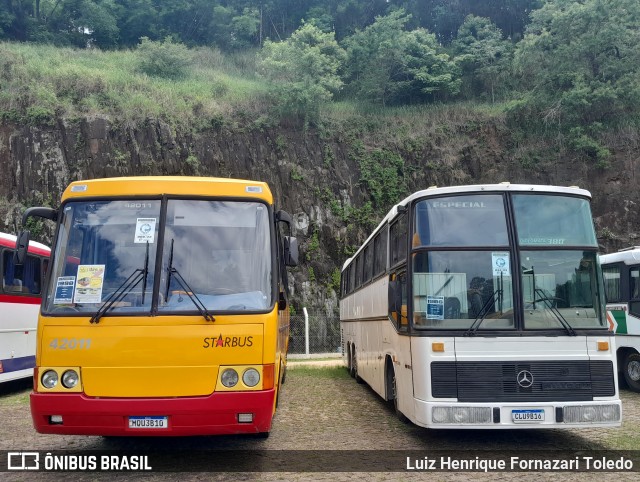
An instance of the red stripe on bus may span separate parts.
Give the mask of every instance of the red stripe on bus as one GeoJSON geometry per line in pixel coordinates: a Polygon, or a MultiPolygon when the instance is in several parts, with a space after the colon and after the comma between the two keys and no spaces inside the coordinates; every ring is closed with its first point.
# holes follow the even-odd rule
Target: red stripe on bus
{"type": "Polygon", "coordinates": [[[0,294],[0,303],[30,304],[39,305],[41,302],[41,298],[32,296],[24,296],[4,295],[0,294]]]}
{"type": "MultiPolygon", "coordinates": [[[[34,254],[43,256],[48,257],[50,256],[50,250],[41,248],[30,244],[28,250],[28,254],[34,254]]],[[[0,246],[12,249],[15,249],[15,241],[1,237],[0,238],[0,246]]]]}

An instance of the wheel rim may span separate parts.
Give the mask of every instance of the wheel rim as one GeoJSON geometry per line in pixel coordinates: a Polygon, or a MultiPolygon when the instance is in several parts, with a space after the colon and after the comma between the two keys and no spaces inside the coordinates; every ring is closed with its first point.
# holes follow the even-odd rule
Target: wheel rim
{"type": "Polygon", "coordinates": [[[635,382],[636,382],[640,381],[640,361],[639,361],[634,360],[629,362],[627,367],[627,371],[629,378],[635,382]]]}

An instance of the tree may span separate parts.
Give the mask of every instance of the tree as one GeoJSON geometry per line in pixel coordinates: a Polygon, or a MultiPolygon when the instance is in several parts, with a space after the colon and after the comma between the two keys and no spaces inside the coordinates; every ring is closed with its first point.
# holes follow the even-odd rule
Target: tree
{"type": "Polygon", "coordinates": [[[302,118],[306,122],[317,120],[322,103],[330,101],[335,93],[342,87],[342,81],[337,73],[345,58],[345,52],[337,43],[333,34],[324,32],[312,24],[305,24],[293,33],[288,40],[280,42],[266,41],[261,53],[260,65],[262,74],[271,82],[271,93],[284,113],[302,118]]]}
{"type": "Polygon", "coordinates": [[[532,14],[532,21],[522,42],[518,43],[515,62],[524,84],[530,91],[528,103],[542,113],[545,119],[570,125],[602,123],[622,119],[630,114],[637,115],[640,101],[640,3],[636,0],[549,0],[543,7],[532,14]]]}
{"type": "Polygon", "coordinates": [[[463,68],[463,75],[471,95],[480,94],[488,89],[491,94],[492,103],[495,102],[495,92],[501,76],[504,84],[504,74],[508,72],[512,57],[513,49],[511,42],[507,40],[503,40],[502,33],[489,19],[469,15],[459,29],[456,39],[452,43],[453,49],[463,68]]]}
{"type": "Polygon", "coordinates": [[[457,66],[440,48],[434,35],[421,28],[410,31],[403,29],[410,18],[403,10],[397,10],[384,17],[377,17],[373,24],[344,40],[348,57],[347,69],[348,89],[354,96],[384,104],[397,104],[430,100],[442,94],[456,94],[460,85],[457,66]]]}
{"type": "Polygon", "coordinates": [[[257,45],[259,41],[260,14],[258,10],[253,8],[244,8],[240,13],[230,6],[227,7],[219,5],[213,8],[213,18],[211,24],[213,30],[212,37],[217,46],[225,50],[231,50],[247,48],[253,45],[257,45]]]}
{"type": "Polygon", "coordinates": [[[424,27],[435,33],[439,41],[448,45],[455,37],[458,30],[467,16],[472,15],[490,19],[509,39],[518,40],[522,38],[525,27],[529,20],[529,16],[532,11],[540,6],[543,0],[493,0],[489,1],[467,0],[405,0],[398,3],[414,16],[417,25],[424,27]]]}
{"type": "Polygon", "coordinates": [[[119,4],[117,22],[120,33],[119,38],[119,47],[133,47],[137,45],[142,37],[147,37],[153,40],[158,40],[162,34],[159,31],[159,21],[158,10],[154,4],[154,0],[137,0],[133,2],[129,0],[115,0],[119,4]]]}
{"type": "Polygon", "coordinates": [[[183,44],[174,42],[169,36],[162,42],[152,41],[144,36],[137,48],[138,64],[138,70],[151,76],[173,79],[179,79],[187,76],[187,67],[191,61],[189,50],[183,44]]]}

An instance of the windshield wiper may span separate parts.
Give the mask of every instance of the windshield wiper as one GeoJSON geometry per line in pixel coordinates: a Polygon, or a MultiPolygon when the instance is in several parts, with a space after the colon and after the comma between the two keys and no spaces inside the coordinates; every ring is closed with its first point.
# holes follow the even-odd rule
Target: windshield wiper
{"type": "Polygon", "coordinates": [[[496,299],[496,295],[502,296],[502,289],[498,288],[491,295],[483,305],[479,311],[474,321],[467,331],[465,332],[463,336],[474,336],[488,313],[488,309],[492,302],[496,299]]]}
{"type": "Polygon", "coordinates": [[[542,289],[536,288],[534,291],[534,303],[540,301],[544,302],[557,319],[566,330],[570,336],[577,336],[577,334],[570,324],[563,316],[557,308],[553,306],[552,301],[542,289]],[[535,298],[535,294],[539,294],[540,298],[536,300],[535,298]]]}
{"type": "Polygon", "coordinates": [[[178,283],[186,294],[196,307],[201,315],[207,321],[213,322],[215,319],[209,312],[204,304],[190,287],[176,268],[172,266],[173,261],[174,243],[174,239],[172,239],[167,270],[168,272],[166,293],[165,296],[165,300],[168,300],[170,287],[171,278],[173,274],[178,283]]]}
{"type": "Polygon", "coordinates": [[[145,294],[148,274],[149,252],[149,243],[147,242],[144,266],[145,267],[136,269],[115,291],[110,294],[101,306],[91,318],[89,323],[99,323],[102,316],[114,306],[114,304],[120,301],[138,285],[142,280],[143,282],[142,303],[144,303],[145,294]]]}

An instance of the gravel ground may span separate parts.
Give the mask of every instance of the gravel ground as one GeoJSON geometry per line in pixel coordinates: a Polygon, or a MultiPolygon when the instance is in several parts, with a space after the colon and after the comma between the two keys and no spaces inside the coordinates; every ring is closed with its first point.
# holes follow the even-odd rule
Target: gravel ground
{"type": "MultiPolygon", "coordinates": [[[[0,450],[71,450],[160,451],[175,454],[188,454],[198,450],[219,449],[247,450],[246,456],[259,458],[261,450],[309,451],[309,458],[327,466],[329,472],[209,473],[171,473],[133,474],[67,473],[63,476],[74,480],[123,479],[173,480],[179,478],[184,481],[217,480],[337,480],[441,480],[464,481],[484,479],[488,480],[521,481],[549,479],[585,481],[592,480],[638,480],[638,473],[558,473],[506,472],[493,473],[461,472],[414,473],[398,472],[332,472],[337,468],[351,466],[343,457],[361,457],[367,455],[356,451],[413,450],[425,455],[438,451],[454,456],[463,452],[481,455],[487,451],[520,456],[528,451],[589,450],[628,450],[637,447],[640,440],[640,395],[623,389],[623,427],[610,429],[555,430],[452,430],[429,430],[401,422],[384,401],[365,385],[359,385],[347,375],[345,367],[312,367],[323,363],[297,363],[289,369],[270,437],[265,440],[238,436],[171,438],[108,438],[83,436],[38,435],[32,427],[28,404],[28,384],[14,384],[0,389],[0,450]],[[336,454],[327,450],[346,452],[336,454]]],[[[47,473],[6,473],[0,473],[0,480],[51,480],[62,475],[47,473]]],[[[299,452],[282,452],[290,459],[300,458],[299,452]]],[[[178,467],[187,470],[177,460],[178,467]]]]}

